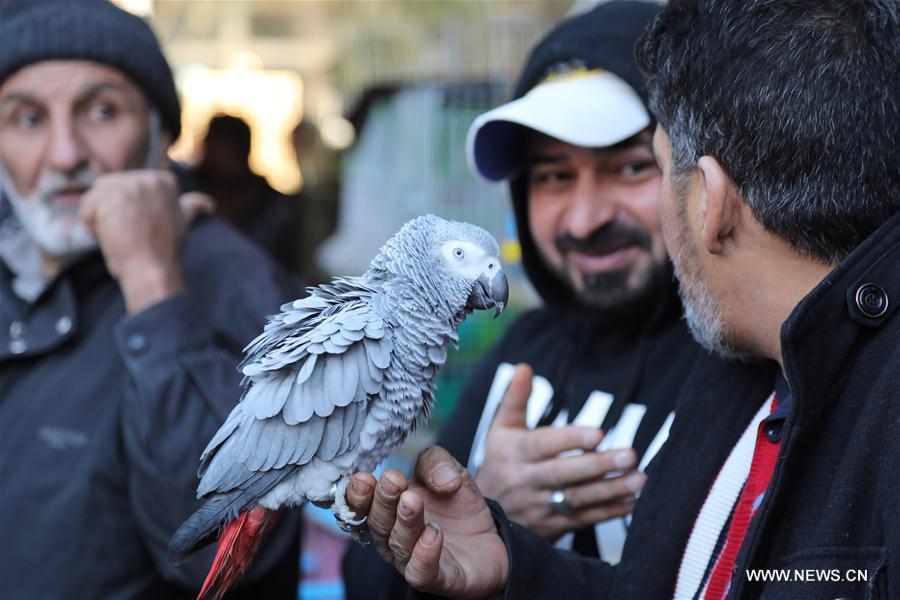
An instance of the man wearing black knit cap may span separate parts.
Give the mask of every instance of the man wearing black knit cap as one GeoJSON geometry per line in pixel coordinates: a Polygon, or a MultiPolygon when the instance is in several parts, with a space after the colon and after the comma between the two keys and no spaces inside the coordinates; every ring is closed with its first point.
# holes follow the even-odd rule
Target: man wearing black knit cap
{"type": "MultiPolygon", "coordinates": [[[[240,376],[235,369],[242,348],[284,300],[299,296],[299,289],[258,251],[225,225],[203,214],[204,199],[182,191],[167,162],[166,149],[180,132],[180,107],[170,69],[149,26],[104,0],[8,0],[0,6],[0,399],[0,551],[0,598],[189,598],[195,596],[211,563],[213,548],[183,565],[171,566],[166,555],[168,540],[179,524],[196,509],[196,468],[202,449],[240,396],[240,376]]],[[[288,518],[273,532],[262,557],[234,597],[295,597],[297,584],[298,530],[296,518],[288,518]]]]}
{"type": "MultiPolygon", "coordinates": [[[[513,100],[478,117],[470,128],[466,152],[473,171],[485,180],[509,182],[525,269],[545,305],[524,315],[474,371],[453,416],[437,441],[471,471],[484,494],[498,501],[512,519],[560,546],[617,564],[622,552],[635,495],[645,484],[643,470],[666,440],[680,383],[701,351],[679,318],[681,309],[663,246],[656,207],[661,177],[651,152],[652,120],[645,105],[645,88],[633,59],[634,44],[660,8],[657,4],[627,0],[610,2],[558,25],[534,48],[519,78],[513,100]],[[498,406],[519,362],[534,369],[528,406],[498,406]]],[[[372,551],[353,548],[344,563],[349,598],[371,597],[372,590],[392,579],[388,570],[372,551]]],[[[385,490],[396,499],[399,491],[385,490]]]]}

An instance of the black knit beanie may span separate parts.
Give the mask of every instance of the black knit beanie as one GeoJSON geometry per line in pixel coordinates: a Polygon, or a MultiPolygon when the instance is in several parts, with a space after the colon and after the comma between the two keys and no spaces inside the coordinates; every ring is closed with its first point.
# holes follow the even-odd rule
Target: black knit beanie
{"type": "Polygon", "coordinates": [[[175,140],[180,132],[180,106],[171,70],[151,29],[144,20],[117,7],[106,0],[4,0],[0,6],[0,86],[10,76],[21,68],[39,61],[58,59],[79,59],[97,62],[117,68],[143,90],[152,105],[158,110],[163,127],[169,131],[175,140]]]}

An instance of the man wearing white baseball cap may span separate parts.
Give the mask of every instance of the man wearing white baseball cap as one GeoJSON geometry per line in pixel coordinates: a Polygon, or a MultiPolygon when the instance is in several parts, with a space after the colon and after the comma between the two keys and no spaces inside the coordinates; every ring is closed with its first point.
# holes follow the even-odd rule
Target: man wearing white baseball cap
{"type": "Polygon", "coordinates": [[[570,63],[560,63],[555,71],[551,69],[538,84],[519,97],[478,117],[471,127],[467,142],[467,155],[471,168],[485,179],[497,181],[517,176],[525,165],[527,143],[530,136],[537,132],[572,145],[589,148],[603,148],[612,146],[648,128],[652,122],[643,101],[634,88],[614,72],[601,68],[588,68],[581,60],[575,59],[570,63]]]}
{"type": "MultiPolygon", "coordinates": [[[[437,441],[471,470],[485,496],[497,499],[509,517],[562,546],[615,563],[619,561],[635,496],[645,483],[644,468],[666,440],[680,384],[701,352],[680,319],[681,308],[662,240],[657,210],[661,176],[651,151],[651,117],[645,106],[643,81],[632,59],[635,41],[660,8],[656,3],[622,0],[607,3],[558,25],[535,47],[520,76],[513,100],[476,118],[469,131],[466,154],[473,172],[486,180],[509,182],[526,272],[545,305],[522,316],[473,373],[455,413],[437,441]],[[533,368],[532,392],[527,406],[498,406],[518,362],[533,368]]],[[[398,597],[403,583],[367,550],[353,548],[343,563],[349,598],[398,597]]],[[[399,490],[381,489],[385,497],[399,497],[399,490]]],[[[378,486],[390,485],[391,473],[386,472],[378,486]]]]}

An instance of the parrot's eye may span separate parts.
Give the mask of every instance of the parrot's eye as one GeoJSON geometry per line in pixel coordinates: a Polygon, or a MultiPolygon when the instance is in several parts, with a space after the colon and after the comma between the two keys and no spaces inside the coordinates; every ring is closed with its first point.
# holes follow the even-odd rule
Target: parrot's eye
{"type": "Polygon", "coordinates": [[[491,271],[495,268],[495,267],[494,263],[489,263],[488,266],[488,270],[491,271]]]}
{"type": "Polygon", "coordinates": [[[463,258],[465,254],[463,249],[459,247],[455,247],[453,251],[453,254],[456,258],[461,259],[463,258]]]}

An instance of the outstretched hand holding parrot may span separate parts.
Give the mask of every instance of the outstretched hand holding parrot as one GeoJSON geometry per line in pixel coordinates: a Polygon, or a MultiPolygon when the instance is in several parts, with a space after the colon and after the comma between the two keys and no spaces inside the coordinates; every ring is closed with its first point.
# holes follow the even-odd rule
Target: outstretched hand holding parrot
{"type": "Polygon", "coordinates": [[[498,245],[490,234],[478,227],[429,215],[410,221],[386,243],[363,276],[334,279],[333,284],[311,288],[309,297],[281,306],[281,314],[271,317],[262,334],[247,347],[241,369],[245,376],[243,396],[201,456],[198,496],[206,503],[178,529],[170,542],[170,553],[175,561],[220,537],[216,557],[198,598],[218,599],[245,573],[266,530],[274,523],[279,510],[309,502],[332,508],[338,521],[350,529],[364,526],[346,505],[345,491],[353,472],[371,471],[413,432],[418,417],[426,417],[433,402],[432,383],[451,343],[457,343],[456,329],[472,310],[494,308],[497,317],[508,301],[508,285],[499,260],[498,245]]]}

